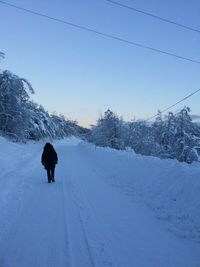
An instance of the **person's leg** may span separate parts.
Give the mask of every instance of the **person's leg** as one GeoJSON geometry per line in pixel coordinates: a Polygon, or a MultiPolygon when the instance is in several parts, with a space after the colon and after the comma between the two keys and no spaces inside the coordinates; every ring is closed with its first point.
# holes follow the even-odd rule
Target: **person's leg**
{"type": "Polygon", "coordinates": [[[51,169],[49,168],[47,168],[47,173],[48,181],[50,184],[51,180],[51,169]]]}
{"type": "Polygon", "coordinates": [[[55,168],[54,166],[51,170],[51,177],[53,182],[55,182],[54,173],[55,175],[55,168]]]}

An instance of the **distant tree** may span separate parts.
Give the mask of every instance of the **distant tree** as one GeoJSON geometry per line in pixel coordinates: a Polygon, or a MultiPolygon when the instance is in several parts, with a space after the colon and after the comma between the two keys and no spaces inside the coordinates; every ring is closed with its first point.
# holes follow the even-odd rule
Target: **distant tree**
{"type": "Polygon", "coordinates": [[[158,113],[156,117],[155,121],[152,125],[152,126],[154,133],[154,137],[157,143],[160,145],[163,143],[163,133],[165,128],[165,124],[163,120],[161,111],[158,111],[158,113]]]}
{"type": "MultiPolygon", "coordinates": [[[[74,121],[66,119],[63,115],[50,115],[42,106],[35,103],[30,99],[30,94],[35,93],[30,83],[25,79],[19,77],[11,72],[6,70],[7,71],[0,72],[0,134],[9,137],[11,140],[19,142],[20,141],[26,141],[27,139],[38,140],[43,138],[54,139],[58,139],[63,138],[70,135],[78,135],[82,138],[86,130],[81,127],[74,121]]],[[[0,51],[0,58],[3,58],[4,54],[0,51]]]]}
{"type": "Polygon", "coordinates": [[[184,161],[190,163],[193,161],[197,161],[198,159],[198,154],[197,152],[200,147],[200,130],[198,126],[192,122],[192,120],[189,114],[190,110],[190,108],[185,106],[182,110],[175,115],[175,132],[173,145],[176,157],[179,161],[184,161]]]}
{"type": "Polygon", "coordinates": [[[128,146],[132,148],[136,153],[139,153],[145,155],[151,155],[155,154],[155,151],[157,147],[155,141],[154,143],[154,138],[151,126],[146,123],[148,122],[142,121],[133,121],[128,124],[129,126],[129,137],[128,146]]]}
{"type": "Polygon", "coordinates": [[[29,109],[31,116],[30,114],[29,128],[28,126],[29,135],[28,139],[39,140],[44,138],[48,138],[51,139],[55,138],[54,127],[50,116],[47,111],[43,108],[44,107],[33,102],[29,102],[29,109]]]}
{"type": "Polygon", "coordinates": [[[70,136],[74,135],[75,136],[79,136],[81,137],[82,133],[83,135],[82,130],[84,133],[84,128],[80,126],[78,126],[77,122],[69,119],[66,119],[62,114],[62,118],[65,120],[64,127],[65,136],[70,136]]]}
{"type": "Polygon", "coordinates": [[[200,129],[198,125],[192,122],[192,120],[189,114],[190,110],[188,107],[185,107],[175,114],[169,112],[167,117],[163,120],[159,113],[157,120],[152,124],[154,134],[155,142],[159,145],[160,149],[156,156],[164,158],[175,158],[180,161],[184,161],[190,163],[198,160],[199,156],[198,155],[200,140],[200,129]]]}
{"type": "Polygon", "coordinates": [[[123,149],[124,147],[123,132],[123,123],[122,119],[119,119],[118,116],[108,109],[104,114],[104,116],[98,119],[97,124],[97,126],[93,127],[92,131],[91,132],[91,139],[96,145],[106,147],[110,147],[116,149],[123,149]]]}
{"type": "Polygon", "coordinates": [[[189,115],[190,109],[185,107],[174,114],[170,111],[163,119],[162,113],[158,112],[155,122],[151,124],[144,121],[138,121],[124,122],[118,118],[118,116],[108,109],[105,113],[103,117],[99,118],[96,126],[93,126],[91,132],[89,140],[99,146],[109,147],[117,149],[123,149],[130,146],[136,153],[144,155],[150,155],[162,158],[175,158],[180,161],[190,163],[194,161],[200,161],[200,126],[197,124],[192,122],[191,116],[189,115]]]}
{"type": "Polygon", "coordinates": [[[58,138],[63,138],[67,136],[76,135],[77,135],[77,131],[78,131],[77,127],[77,123],[68,119],[66,119],[64,115],[60,114],[60,115],[53,114],[52,116],[51,114],[52,121],[54,124],[55,134],[57,137],[58,138]]]}

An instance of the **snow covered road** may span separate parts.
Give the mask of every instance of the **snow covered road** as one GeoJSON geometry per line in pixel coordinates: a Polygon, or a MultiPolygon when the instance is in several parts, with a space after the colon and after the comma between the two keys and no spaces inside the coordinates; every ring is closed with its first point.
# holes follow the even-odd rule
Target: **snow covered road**
{"type": "MultiPolygon", "coordinates": [[[[92,148],[82,145],[71,145],[60,142],[55,145],[58,154],[59,162],[56,172],[56,182],[48,185],[44,171],[40,165],[41,150],[35,150],[35,159],[28,163],[23,169],[16,171],[16,176],[21,174],[23,182],[20,186],[20,193],[8,201],[7,209],[13,213],[4,211],[1,222],[9,214],[7,225],[0,234],[0,267],[104,267],[112,266],[119,267],[200,267],[200,249],[199,244],[193,241],[176,237],[173,233],[167,231],[162,221],[157,220],[150,209],[140,202],[135,201],[122,191],[108,183],[106,170],[110,163],[106,161],[99,163],[99,158],[94,155],[99,152],[92,148]],[[16,201],[20,203],[16,206],[16,210],[12,209],[16,201]]],[[[113,174],[111,168],[109,174],[113,174]]]]}

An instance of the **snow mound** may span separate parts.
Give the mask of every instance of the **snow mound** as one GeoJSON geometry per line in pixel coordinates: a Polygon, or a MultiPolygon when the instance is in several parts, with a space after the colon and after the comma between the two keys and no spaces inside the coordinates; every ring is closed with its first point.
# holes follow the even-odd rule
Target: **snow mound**
{"type": "Polygon", "coordinates": [[[157,218],[166,221],[166,226],[169,231],[171,231],[180,237],[194,239],[200,241],[200,167],[199,163],[188,164],[169,159],[162,160],[158,158],[149,156],[143,156],[136,154],[132,151],[118,151],[107,148],[98,148],[91,145],[81,145],[81,150],[85,149],[85,153],[94,150],[94,161],[97,161],[102,172],[106,174],[104,179],[113,186],[118,188],[133,199],[133,201],[139,201],[144,203],[154,211],[157,218]]]}

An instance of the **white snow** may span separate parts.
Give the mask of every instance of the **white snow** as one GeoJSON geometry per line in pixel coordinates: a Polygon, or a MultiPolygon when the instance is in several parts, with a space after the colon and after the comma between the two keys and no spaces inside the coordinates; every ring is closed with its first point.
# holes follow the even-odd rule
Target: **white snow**
{"type": "Polygon", "coordinates": [[[117,151],[106,148],[97,148],[78,139],[74,138],[54,142],[54,146],[58,154],[58,165],[56,169],[56,182],[48,185],[45,171],[40,163],[40,159],[44,143],[13,144],[0,137],[0,267],[7,267],[105,267],[109,266],[120,267],[200,267],[200,249],[199,245],[200,237],[200,168],[197,163],[189,165],[172,160],[161,160],[157,158],[136,155],[131,151],[117,151]]]}

